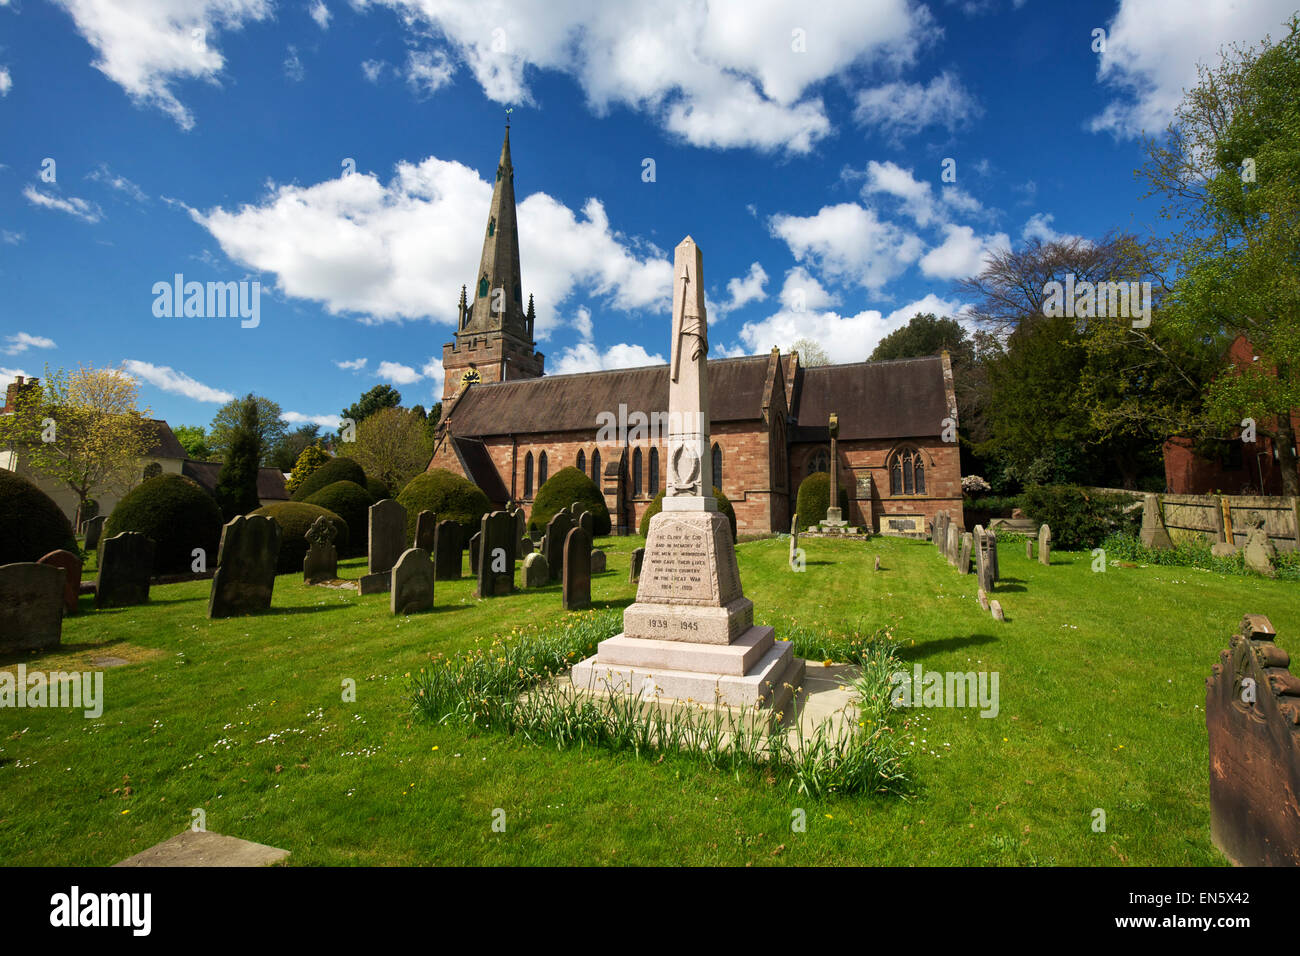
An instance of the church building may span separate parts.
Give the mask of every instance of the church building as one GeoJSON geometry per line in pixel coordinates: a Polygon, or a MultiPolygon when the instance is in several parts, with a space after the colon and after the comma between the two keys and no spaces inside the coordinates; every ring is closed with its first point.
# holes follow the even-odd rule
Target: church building
{"type": "MultiPolygon", "coordinates": [[[[615,533],[636,532],[642,515],[666,483],[665,432],[643,427],[667,415],[669,365],[552,376],[544,375],[544,356],[535,349],[533,297],[524,305],[509,135],[507,126],[485,231],[481,263],[470,293],[463,286],[454,339],[443,348],[445,379],[442,413],[429,470],[444,468],[473,480],[496,506],[516,501],[529,513],[535,495],[549,475],[573,465],[592,477],[605,496],[615,533]]],[[[848,523],[883,533],[924,534],[937,510],[947,510],[962,525],[962,497],[953,377],[948,354],[892,361],[803,367],[797,352],[709,360],[713,479],[734,505],[739,534],[789,531],[800,481],[830,466],[829,415],[838,414],[839,481],[849,500],[841,505],[848,523]]]]}

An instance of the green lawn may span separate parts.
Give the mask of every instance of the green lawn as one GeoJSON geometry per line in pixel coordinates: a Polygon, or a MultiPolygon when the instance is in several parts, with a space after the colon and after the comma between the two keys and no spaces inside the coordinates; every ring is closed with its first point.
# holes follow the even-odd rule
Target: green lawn
{"type": "MultiPolygon", "coordinates": [[[[563,621],[558,586],[489,601],[474,600],[472,580],[437,583],[436,611],[404,619],[388,615],[388,597],[305,587],[295,575],[278,579],[272,613],[211,623],[205,616],[208,581],[155,587],[149,606],[95,613],[90,598],[64,628],[64,652],[150,658],[105,672],[105,714],[95,721],[68,710],[0,710],[0,853],[8,864],[111,864],[188,828],[194,807],[206,811],[208,829],[288,849],[291,864],[1223,864],[1209,840],[1204,680],[1243,613],[1266,613],[1288,647],[1300,633],[1300,590],[1295,584],[1175,568],[1112,568],[1094,574],[1089,553],[1055,553],[1050,569],[1026,560],[1020,541],[1002,542],[1000,598],[1009,620],[997,624],[976,604],[974,576],[961,577],[927,544],[894,538],[855,543],[805,538],[807,572],[789,572],[785,538],[746,542],[737,547],[742,578],[760,623],[824,628],[836,634],[891,625],[908,667],[1000,673],[1000,714],[983,720],[975,710],[911,710],[907,725],[914,795],[807,799],[758,772],[718,773],[685,756],[639,760],[633,755],[568,751],[427,722],[409,709],[406,675],[441,653],[563,621]],[[791,832],[794,810],[806,811],[807,832],[791,832]],[[1107,832],[1092,832],[1094,808],[1105,810],[1107,832]],[[355,679],[357,702],[342,701],[342,684],[355,679]],[[492,830],[496,808],[505,810],[505,833],[492,830]]],[[[618,610],[633,600],[626,573],[634,538],[604,540],[611,570],[592,582],[596,607],[618,610]]],[[[55,670],[65,656],[25,659],[29,669],[55,670]]],[[[344,573],[359,577],[362,562],[353,560],[344,573]]]]}

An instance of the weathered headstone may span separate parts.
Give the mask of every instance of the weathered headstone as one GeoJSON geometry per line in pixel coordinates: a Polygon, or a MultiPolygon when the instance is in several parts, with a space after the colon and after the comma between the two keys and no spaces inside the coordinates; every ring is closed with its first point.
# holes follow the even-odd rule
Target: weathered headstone
{"type": "Polygon", "coordinates": [[[462,573],[463,551],[460,524],[450,519],[437,522],[434,546],[435,576],[436,580],[450,580],[459,579],[462,573]]]}
{"type": "Polygon", "coordinates": [[[86,551],[95,551],[98,547],[99,543],[107,516],[103,515],[99,515],[87,521],[85,527],[85,547],[86,551]]]}
{"type": "Polygon", "coordinates": [[[594,515],[584,509],[578,516],[578,524],[584,531],[587,535],[589,539],[594,541],[594,515]]]}
{"type": "Polygon", "coordinates": [[[881,563],[880,556],[876,554],[874,561],[874,566],[873,570],[877,572],[881,570],[881,563]]]}
{"type": "Polygon", "coordinates": [[[20,562],[0,566],[0,654],[46,650],[59,647],[64,613],[65,571],[56,565],[34,562],[20,562]]]}
{"type": "Polygon", "coordinates": [[[1033,538],[1027,536],[1025,540],[1025,547],[1026,557],[1028,560],[1032,560],[1034,556],[1033,551],[1033,538]]]}
{"type": "Polygon", "coordinates": [[[384,499],[371,506],[368,515],[368,574],[361,578],[360,589],[362,594],[386,592],[391,588],[390,571],[405,549],[407,530],[407,518],[406,509],[394,499],[384,499]]]}
{"type": "Polygon", "coordinates": [[[1244,565],[1246,569],[1270,578],[1276,577],[1273,561],[1277,549],[1270,539],[1264,526],[1263,519],[1257,515],[1253,515],[1249,521],[1246,541],[1242,550],[1244,565]]]}
{"type": "Polygon", "coordinates": [[[971,556],[973,545],[973,536],[969,533],[963,533],[961,537],[960,550],[958,558],[957,567],[960,574],[965,575],[969,573],[970,569],[971,556]]]}
{"type": "Polygon", "coordinates": [[[570,530],[566,536],[563,555],[562,584],[562,605],[565,610],[575,610],[587,607],[591,602],[591,540],[585,531],[579,526],[570,530]]]}
{"type": "Polygon", "coordinates": [[[1162,515],[1158,496],[1154,494],[1146,494],[1143,500],[1143,510],[1140,534],[1140,542],[1147,547],[1157,549],[1171,549],[1173,544],[1162,515]]]}
{"type": "Polygon", "coordinates": [[[517,554],[521,559],[529,554],[533,553],[535,549],[531,537],[525,535],[519,539],[517,550],[517,554]]]}
{"type": "Polygon", "coordinates": [[[633,550],[631,557],[629,576],[629,583],[638,583],[643,565],[645,551],[644,547],[640,547],[633,550]]]}
{"type": "Polygon", "coordinates": [[[522,507],[516,506],[510,513],[516,524],[516,539],[522,539],[528,536],[527,517],[522,507]]]}
{"type": "Polygon", "coordinates": [[[482,539],[482,535],[481,530],[471,535],[468,544],[469,564],[471,575],[477,579],[480,554],[480,546],[482,539]]]}
{"type": "Polygon", "coordinates": [[[1051,531],[1050,526],[1046,524],[1041,524],[1038,534],[1038,559],[1041,564],[1046,565],[1050,565],[1050,551],[1051,531]]]}
{"type": "Polygon", "coordinates": [[[149,597],[150,577],[154,561],[155,542],[140,532],[124,532],[103,540],[96,583],[96,608],[103,608],[130,606],[146,603],[149,597]]]}
{"type": "Polygon", "coordinates": [[[986,610],[986,611],[990,609],[990,605],[986,590],[982,587],[977,589],[977,600],[982,609],[986,610]]]}
{"type": "Polygon", "coordinates": [[[434,553],[437,521],[437,514],[427,510],[421,510],[417,517],[415,537],[413,547],[426,551],[430,555],[434,553]]]}
{"type": "Polygon", "coordinates": [[[797,553],[799,549],[799,541],[798,518],[797,512],[791,526],[789,549],[789,565],[793,571],[797,566],[797,553]]]}
{"type": "Polygon", "coordinates": [[[986,539],[989,546],[992,569],[992,577],[995,584],[1000,580],[1000,561],[999,557],[997,532],[993,530],[986,531],[986,539]]]}
{"type": "Polygon", "coordinates": [[[992,591],[995,581],[991,551],[995,540],[992,532],[985,531],[981,525],[976,525],[973,540],[976,558],[977,580],[979,588],[986,592],[992,591]]]}
{"type": "Polygon", "coordinates": [[[571,512],[560,510],[548,521],[546,536],[543,542],[543,552],[547,560],[553,580],[559,580],[563,564],[563,551],[568,532],[577,525],[571,512]]]}
{"type": "Polygon", "coordinates": [[[947,530],[946,558],[953,567],[957,565],[959,554],[959,543],[958,532],[956,526],[948,523],[947,530]]]}
{"type": "Polygon", "coordinates": [[[223,528],[217,559],[217,568],[212,580],[208,610],[208,618],[224,618],[270,609],[281,539],[281,528],[274,519],[263,515],[240,516],[229,521],[223,528]]]}
{"type": "Polygon", "coordinates": [[[1300,681],[1289,672],[1291,654],[1276,644],[1276,631],[1264,615],[1245,615],[1228,648],[1222,651],[1207,682],[1205,711],[1208,736],[1212,842],[1237,866],[1300,866],[1300,817],[1295,796],[1300,792],[1300,736],[1297,732],[1297,718],[1300,714],[1300,681]]]}
{"type": "Polygon", "coordinates": [[[395,615],[404,615],[429,610],[434,606],[434,568],[428,552],[422,548],[412,548],[403,552],[391,571],[390,610],[395,615]]]}
{"type": "Polygon", "coordinates": [[[544,587],[550,584],[550,578],[549,569],[544,555],[538,551],[526,556],[523,563],[523,587],[527,589],[544,587]]]}
{"type": "Polygon", "coordinates": [[[314,584],[337,579],[337,551],[334,542],[338,532],[332,520],[323,515],[316,518],[305,534],[309,547],[304,559],[303,567],[304,583],[314,584]]]}
{"type": "Polygon", "coordinates": [[[476,572],[477,583],[476,597],[485,598],[509,594],[514,590],[514,571],[518,541],[516,520],[505,511],[495,511],[482,517],[479,535],[479,550],[476,572]]]}
{"type": "Polygon", "coordinates": [[[607,557],[604,551],[599,549],[595,549],[591,552],[590,559],[590,570],[591,574],[605,573],[607,567],[607,557]]]}
{"type": "Polygon", "coordinates": [[[999,601],[995,599],[990,601],[990,609],[993,619],[1000,622],[1004,622],[1005,618],[1003,610],[999,601]]]}
{"type": "Polygon", "coordinates": [[[65,614],[77,614],[83,563],[80,557],[66,550],[55,550],[41,557],[37,563],[59,567],[65,573],[65,588],[63,596],[65,614]]]}

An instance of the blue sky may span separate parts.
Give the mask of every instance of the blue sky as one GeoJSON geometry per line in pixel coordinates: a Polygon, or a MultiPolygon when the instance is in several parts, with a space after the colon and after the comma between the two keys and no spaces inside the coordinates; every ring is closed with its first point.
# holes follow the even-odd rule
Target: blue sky
{"type": "Polygon", "coordinates": [[[810,337],[839,361],[858,361],[917,310],[962,314],[953,280],[976,271],[987,253],[1030,237],[1163,228],[1132,172],[1142,162],[1140,132],[1162,130],[1200,61],[1213,59],[1221,45],[1279,36],[1296,0],[1131,0],[1063,3],[1038,0],[756,2],[351,0],[0,0],[0,378],[81,364],[121,366],[141,381],[142,401],[173,424],[207,424],[225,399],[254,390],[279,402],[291,420],[327,423],[363,391],[385,380],[426,408],[442,394],[441,351],[452,332],[459,289],[475,275],[506,106],[511,106],[524,290],[537,296],[539,346],[552,373],[662,362],[667,349],[672,247],[689,232],[704,249],[712,354],[754,354],[810,337]],[[260,281],[260,324],[244,329],[237,318],[156,317],[153,287],[179,273],[188,281],[260,281]],[[941,181],[944,159],[955,160],[956,182],[941,181]],[[1105,51],[1094,52],[1094,30],[1105,30],[1105,51]]]}

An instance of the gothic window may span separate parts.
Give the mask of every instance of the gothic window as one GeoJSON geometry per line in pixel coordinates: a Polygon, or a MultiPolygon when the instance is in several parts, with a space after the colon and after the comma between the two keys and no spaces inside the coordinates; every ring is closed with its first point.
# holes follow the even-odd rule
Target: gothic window
{"type": "Polygon", "coordinates": [[[897,450],[890,459],[889,467],[891,495],[922,495],[926,493],[925,484],[925,466],[920,452],[915,447],[905,447],[897,450]]]}
{"type": "Polygon", "coordinates": [[[487,233],[489,237],[493,237],[495,230],[495,218],[490,218],[489,220],[487,233]]]}
{"type": "Polygon", "coordinates": [[[593,451],[591,462],[591,473],[593,481],[597,484],[598,490],[601,485],[601,457],[598,449],[593,451]]]}
{"type": "Polygon", "coordinates": [[[533,457],[531,451],[526,454],[524,465],[524,497],[530,500],[533,496],[533,457]]]}
{"type": "Polygon", "coordinates": [[[159,462],[151,462],[143,469],[143,479],[148,480],[162,475],[162,468],[159,462]]]}
{"type": "Polygon", "coordinates": [[[577,454],[576,465],[577,469],[585,474],[586,468],[586,463],[585,452],[580,449],[577,454]]]}
{"type": "Polygon", "coordinates": [[[544,451],[539,455],[538,466],[538,482],[539,488],[546,482],[548,474],[548,461],[546,452],[544,451]]]}
{"type": "Polygon", "coordinates": [[[633,453],[632,470],[633,497],[638,498],[642,496],[643,490],[643,456],[641,448],[636,448],[633,453]]]}
{"type": "Polygon", "coordinates": [[[714,443],[712,447],[712,475],[714,487],[721,489],[723,480],[722,475],[722,452],[719,444],[714,443]]]}
{"type": "Polygon", "coordinates": [[[652,447],[650,451],[649,460],[649,494],[652,498],[657,495],[659,491],[660,476],[659,473],[659,453],[657,448],[652,447]]]}
{"type": "Polygon", "coordinates": [[[830,468],[830,457],[829,450],[821,448],[815,451],[809,461],[808,468],[808,476],[819,472],[829,472],[830,468]]]}
{"type": "Polygon", "coordinates": [[[478,297],[482,298],[487,296],[488,293],[489,281],[487,277],[483,276],[480,280],[478,288],[478,297]]]}

